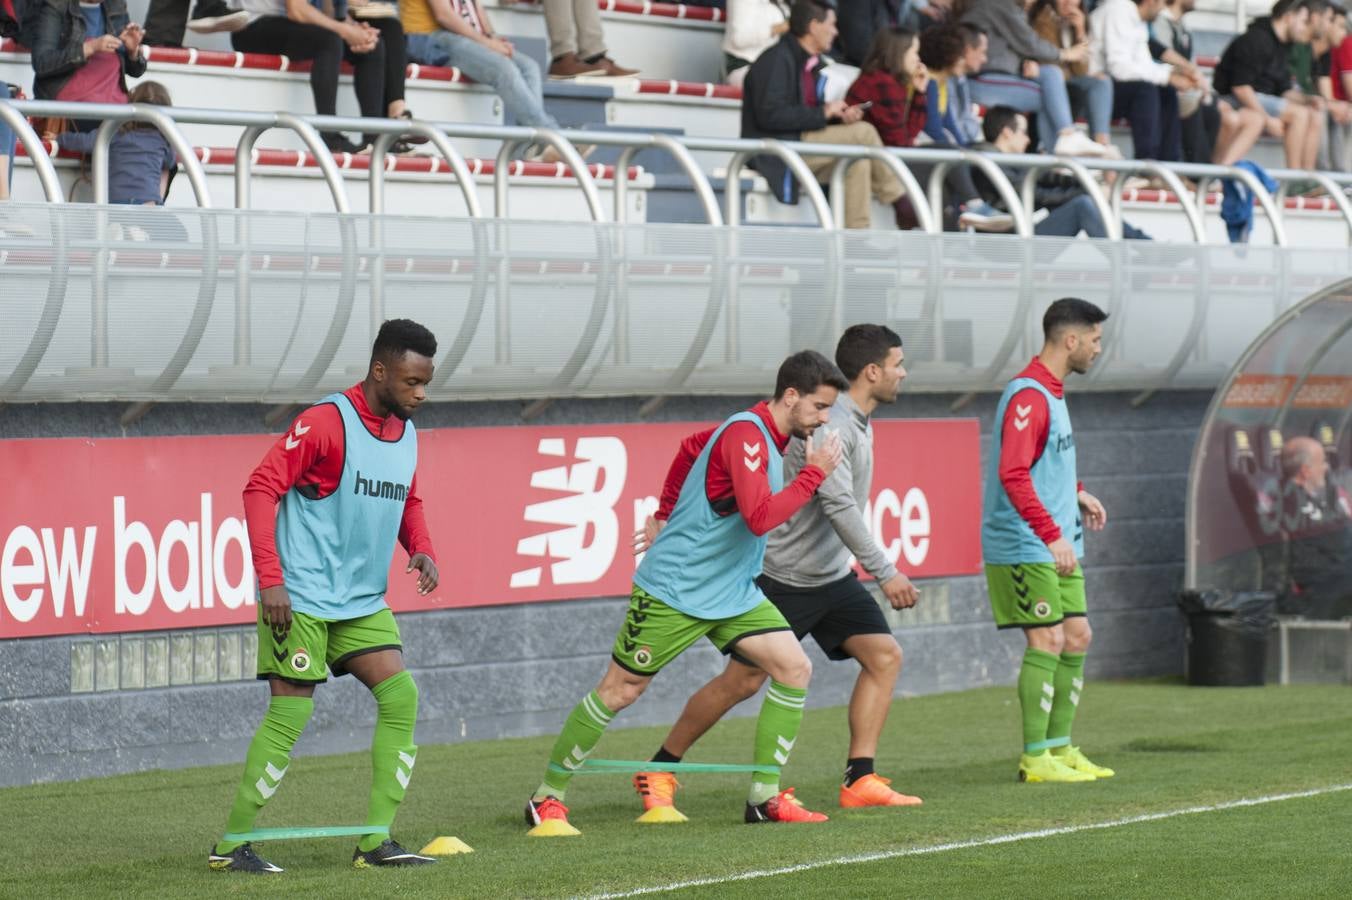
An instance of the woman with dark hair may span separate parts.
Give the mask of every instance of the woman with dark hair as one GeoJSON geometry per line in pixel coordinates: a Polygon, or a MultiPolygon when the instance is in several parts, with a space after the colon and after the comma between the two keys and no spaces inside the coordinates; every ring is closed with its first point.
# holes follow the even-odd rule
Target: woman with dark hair
{"type": "MultiPolygon", "coordinates": [[[[1107,147],[1111,144],[1109,131],[1113,102],[1113,83],[1106,73],[1091,74],[1088,59],[1065,62],[1060,64],[1072,103],[1078,100],[1086,109],[1092,140],[1107,147]]],[[[1089,24],[1081,0],[1035,0],[1029,10],[1028,19],[1038,36],[1053,45],[1065,50],[1089,44],[1089,24]]]]}
{"type": "MultiPolygon", "coordinates": [[[[125,78],[144,75],[147,62],[141,49],[143,32],[138,24],[130,22],[125,0],[103,0],[89,4],[78,0],[38,0],[28,5],[25,15],[33,18],[31,25],[25,22],[25,32],[31,36],[31,62],[35,75],[33,88],[36,99],[100,103],[126,103],[128,98],[125,78]]],[[[88,131],[99,123],[76,121],[74,126],[88,131]]]]}
{"type": "MultiPolygon", "coordinates": [[[[880,30],[875,36],[865,60],[861,75],[850,88],[845,101],[850,105],[871,104],[865,111],[865,120],[874,125],[885,146],[914,147],[918,138],[929,133],[930,99],[934,81],[921,57],[921,47],[932,40],[933,32],[946,32],[957,37],[959,58],[962,51],[962,40],[954,28],[942,27],[927,31],[918,41],[915,33],[895,27],[880,30]]],[[[1012,218],[981,200],[965,165],[948,168],[945,182],[960,227],[998,227],[1001,231],[1012,225],[1012,218]]],[[[908,197],[898,202],[898,227],[911,227],[915,210],[907,209],[908,197]]],[[[932,165],[910,164],[921,183],[928,179],[932,165]]],[[[941,148],[957,148],[957,142],[927,141],[941,148]]]]}

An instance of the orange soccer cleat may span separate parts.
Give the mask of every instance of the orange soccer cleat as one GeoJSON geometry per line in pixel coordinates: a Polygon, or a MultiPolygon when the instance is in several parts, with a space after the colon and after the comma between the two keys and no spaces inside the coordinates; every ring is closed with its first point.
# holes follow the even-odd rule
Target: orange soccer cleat
{"type": "Polygon", "coordinates": [[[848,785],[842,785],[839,797],[840,807],[847,808],[919,806],[924,803],[921,798],[900,793],[890,788],[890,779],[871,773],[848,785]]]}
{"type": "Polygon", "coordinates": [[[827,815],[807,810],[794,795],[794,788],[787,788],[760,805],[746,804],[745,823],[777,822],[786,823],[812,823],[828,821],[827,815]]]}

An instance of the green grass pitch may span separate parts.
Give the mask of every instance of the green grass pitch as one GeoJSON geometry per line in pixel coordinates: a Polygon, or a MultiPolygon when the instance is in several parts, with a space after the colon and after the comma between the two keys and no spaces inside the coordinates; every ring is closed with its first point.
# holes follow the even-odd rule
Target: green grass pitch
{"type": "MultiPolygon", "coordinates": [[[[421,747],[415,777],[393,833],[413,850],[437,835],[456,835],[477,851],[416,870],[352,871],[350,838],[273,842],[259,849],[287,873],[257,878],[209,872],[204,858],[221,829],[239,774],[235,765],[0,790],[6,840],[0,865],[0,898],[261,897],[552,897],[618,893],[709,880],[675,893],[690,897],[1346,897],[1352,894],[1352,790],[1328,790],[1352,784],[1352,696],[1346,687],[1190,688],[1171,682],[1090,683],[1076,728],[1076,741],[1097,761],[1118,769],[1117,778],[1087,785],[1021,785],[1015,782],[1018,716],[1012,687],[896,701],[877,763],[899,789],[925,797],[919,809],[842,811],[835,802],[846,746],[844,709],[810,709],[783,783],[833,819],[821,825],[743,825],[745,775],[690,774],[676,798],[689,824],[646,826],[633,823],[641,808],[625,775],[594,775],[575,779],[568,801],[581,838],[527,839],[521,809],[543,770],[549,737],[421,747]],[[1304,791],[1313,795],[1088,829],[1120,820],[1304,791]],[[1045,829],[1065,829],[1058,835],[979,845],[975,842],[1045,829]],[[733,880],[736,876],[791,867],[798,871],[733,880]],[[868,862],[851,857],[891,854],[868,862]]],[[[298,758],[258,827],[356,824],[363,819],[369,771],[365,754],[298,758]]],[[[719,725],[688,759],[692,762],[748,762],[754,720],[737,718],[719,725]]],[[[598,758],[644,758],[656,749],[665,729],[613,730],[597,748],[598,758]]]]}

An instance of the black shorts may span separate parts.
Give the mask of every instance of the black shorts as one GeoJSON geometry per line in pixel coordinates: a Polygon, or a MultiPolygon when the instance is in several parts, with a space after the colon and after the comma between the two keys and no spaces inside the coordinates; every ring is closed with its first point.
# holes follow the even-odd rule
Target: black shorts
{"type": "MultiPolygon", "coordinates": [[[[825,585],[803,588],[783,584],[763,574],[757,578],[757,583],[766,596],[782,613],[799,640],[810,634],[830,659],[841,660],[852,658],[841,647],[852,635],[892,633],[877,602],[853,572],[843,578],[825,585]]],[[[733,650],[731,655],[746,664],[755,665],[733,650]]]]}

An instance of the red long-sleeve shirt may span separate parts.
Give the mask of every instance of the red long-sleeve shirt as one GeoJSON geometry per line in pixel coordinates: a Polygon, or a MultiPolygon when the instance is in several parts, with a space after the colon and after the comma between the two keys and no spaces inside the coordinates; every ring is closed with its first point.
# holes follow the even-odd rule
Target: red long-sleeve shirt
{"type": "MultiPolygon", "coordinates": [[[[1037,495],[1032,482],[1030,468],[1041,456],[1049,434],[1050,414],[1046,397],[1035,388],[1029,387],[1016,393],[1007,405],[1001,428],[1001,452],[998,470],[998,476],[1014,508],[1028,524],[1038,538],[1049,544],[1061,537],[1061,531],[1037,495]]],[[[1036,356],[1017,377],[1035,379],[1054,396],[1061,399],[1064,391],[1063,383],[1036,356]]]]}
{"type": "MultiPolygon", "coordinates": [[[[286,432],[275,442],[250,476],[244,490],[243,499],[253,562],[260,589],[283,584],[283,573],[276,546],[276,522],[277,506],[288,491],[295,487],[315,499],[333,494],[340,482],[345,456],[345,436],[341,413],[333,404],[318,404],[301,413],[286,432]]],[[[424,553],[435,560],[415,474],[410,482],[398,539],[409,554],[424,553]]],[[[396,441],[402,437],[406,422],[392,415],[381,418],[372,413],[360,383],[343,392],[352,402],[362,422],[372,435],[383,440],[396,441]]]]}
{"type": "Polygon", "coordinates": [[[912,147],[917,137],[925,128],[927,117],[927,97],[923,91],[918,93],[897,81],[891,74],[879,70],[861,74],[848,91],[845,101],[853,106],[870,100],[874,105],[865,112],[865,120],[876,127],[884,146],[912,147]]]}
{"type": "MultiPolygon", "coordinates": [[[[761,431],[751,421],[738,421],[728,426],[712,448],[705,480],[706,498],[720,517],[740,512],[753,534],[763,535],[784,523],[809,500],[825,478],[823,470],[813,465],[806,465],[794,480],[778,493],[771,494],[768,472],[768,456],[761,431]]],[[[684,439],[668,473],[655,517],[660,520],[668,519],[694,463],[714,433],[717,428],[701,431],[684,439]]],[[[764,422],[781,454],[787,446],[790,436],[780,433],[765,401],[750,409],[764,422]]]]}

